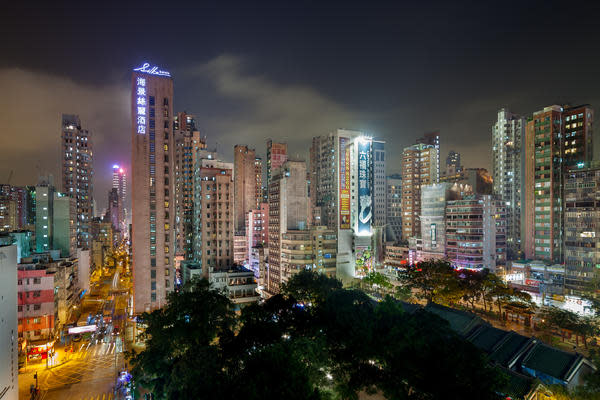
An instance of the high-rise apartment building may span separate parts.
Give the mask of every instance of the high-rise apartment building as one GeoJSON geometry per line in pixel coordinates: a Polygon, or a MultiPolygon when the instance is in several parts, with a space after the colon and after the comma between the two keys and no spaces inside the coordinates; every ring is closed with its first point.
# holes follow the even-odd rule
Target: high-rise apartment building
{"type": "Polygon", "coordinates": [[[256,192],[255,194],[256,204],[255,208],[258,209],[260,208],[262,203],[265,203],[264,198],[264,191],[262,175],[263,166],[262,165],[262,158],[256,156],[254,163],[254,167],[255,167],[254,171],[256,183],[256,192]]]}
{"type": "Polygon", "coordinates": [[[568,169],[591,160],[593,152],[592,141],[593,110],[587,105],[572,107],[552,105],[534,113],[526,125],[525,156],[525,190],[524,219],[524,249],[525,257],[556,262],[563,262],[564,220],[564,176],[568,169]]]}
{"type": "Polygon", "coordinates": [[[386,181],[387,187],[387,194],[386,198],[387,208],[386,215],[388,227],[390,232],[387,236],[387,241],[397,242],[402,240],[402,176],[399,174],[394,174],[387,177],[386,181]]]}
{"type": "Polygon", "coordinates": [[[373,222],[374,226],[384,228],[387,223],[386,194],[387,196],[386,177],[385,150],[385,141],[373,139],[372,143],[373,159],[373,212],[373,222]]]}
{"type": "Polygon", "coordinates": [[[62,166],[61,170],[62,178],[62,190],[69,196],[74,198],[76,202],[76,221],[77,247],[90,248],[91,243],[90,232],[90,226],[93,215],[93,176],[94,178],[92,135],[88,130],[83,129],[78,115],[62,114],[61,140],[62,166]]]}
{"type": "Polygon", "coordinates": [[[193,224],[194,208],[194,180],[195,172],[194,167],[196,160],[197,151],[206,148],[206,138],[201,136],[196,127],[195,116],[184,113],[179,113],[175,116],[173,126],[175,139],[175,183],[176,235],[176,254],[183,257],[187,260],[193,259],[193,239],[194,229],[193,224]]]}
{"type": "Polygon", "coordinates": [[[54,192],[52,206],[52,249],[56,250],[60,250],[61,257],[75,256],[76,252],[76,226],[75,221],[77,217],[76,212],[76,201],[64,193],[54,192]]]}
{"type": "Polygon", "coordinates": [[[252,248],[258,245],[268,246],[268,223],[269,207],[268,203],[261,203],[259,208],[248,212],[246,219],[246,235],[248,243],[247,248],[249,255],[252,248]]]}
{"type": "Polygon", "coordinates": [[[132,259],[134,302],[134,313],[139,313],[159,308],[165,304],[167,293],[173,290],[174,274],[175,235],[174,156],[174,138],[172,126],[173,110],[173,80],[168,72],[145,63],[140,67],[133,70],[131,91],[132,133],[132,158],[131,162],[132,190],[132,259]]]}
{"type": "Polygon", "coordinates": [[[243,236],[245,229],[245,218],[248,212],[256,207],[260,200],[257,196],[256,153],[254,149],[250,149],[244,145],[236,145],[234,148],[234,185],[235,197],[234,202],[235,224],[235,230],[243,236]]]}
{"type": "Polygon", "coordinates": [[[122,214],[121,212],[123,205],[122,207],[121,199],[118,194],[118,190],[116,188],[112,188],[108,194],[108,205],[106,215],[110,221],[112,225],[114,231],[121,232],[121,222],[120,218],[122,214]]]}
{"type": "Polygon", "coordinates": [[[266,190],[268,196],[268,189],[271,178],[274,170],[282,166],[284,162],[288,159],[287,147],[287,143],[281,143],[273,142],[270,138],[267,142],[267,160],[266,183],[266,190]]]}
{"type": "Polygon", "coordinates": [[[303,161],[287,160],[282,166],[272,171],[271,179],[269,185],[269,210],[268,227],[269,237],[268,241],[269,251],[268,259],[269,263],[268,292],[273,293],[278,293],[283,282],[282,259],[282,235],[288,231],[295,230],[307,230],[308,206],[308,198],[306,176],[306,163],[303,161]]]}
{"type": "Polygon", "coordinates": [[[8,241],[5,244],[0,238],[0,293],[3,293],[0,297],[0,360],[3,360],[0,364],[0,392],[2,400],[18,400],[19,396],[18,374],[19,362],[17,299],[17,248],[8,241]]]}
{"type": "Polygon", "coordinates": [[[373,145],[375,141],[358,131],[339,129],[329,134],[313,138],[310,159],[311,208],[313,213],[313,224],[325,226],[336,232],[338,244],[337,253],[337,277],[346,280],[365,273],[373,266],[373,261],[376,257],[373,238],[373,220],[374,188],[373,177],[375,166],[373,145]]]}
{"type": "Polygon", "coordinates": [[[524,182],[523,170],[524,154],[523,156],[525,135],[526,119],[505,109],[500,109],[498,113],[497,120],[492,127],[492,161],[493,193],[504,202],[506,209],[506,216],[507,244],[512,254],[521,247],[521,206],[523,198],[522,186],[524,182]]]}
{"type": "MultiPolygon", "coordinates": [[[[402,237],[405,239],[415,236],[419,236],[421,232],[421,225],[419,221],[419,217],[421,212],[421,186],[433,184],[439,181],[439,152],[434,145],[417,143],[418,144],[405,148],[403,152],[402,163],[402,237]]],[[[433,142],[437,142],[439,148],[439,140],[432,139],[433,142]]]]}
{"type": "Polygon", "coordinates": [[[234,257],[234,196],[233,165],[220,160],[216,153],[205,150],[198,150],[196,156],[194,188],[194,234],[193,238],[194,250],[194,260],[200,267],[202,276],[208,279],[213,271],[227,270],[233,265],[234,257]]]}
{"type": "MultiPolygon", "coordinates": [[[[441,175],[440,166],[440,131],[434,131],[432,132],[425,133],[423,137],[417,139],[416,143],[421,144],[433,146],[437,152],[436,161],[436,175],[438,178],[438,180],[441,175]]],[[[431,182],[436,184],[437,182],[431,182]]]]}
{"type": "Polygon", "coordinates": [[[125,169],[117,164],[113,165],[112,186],[113,189],[116,189],[119,203],[120,207],[118,211],[120,213],[114,218],[117,218],[116,222],[118,223],[115,229],[119,229],[122,235],[126,235],[128,231],[126,198],[127,194],[127,177],[125,169]]]}
{"type": "Polygon", "coordinates": [[[504,266],[506,261],[506,228],[505,207],[502,201],[496,200],[490,195],[471,195],[457,200],[451,200],[446,203],[446,226],[445,230],[446,250],[446,257],[456,268],[477,269],[486,268],[495,273],[497,266],[504,266]]]}
{"type": "Polygon", "coordinates": [[[445,175],[452,175],[461,172],[463,168],[461,162],[461,154],[452,150],[448,154],[446,161],[446,166],[445,175]]]}
{"type": "Polygon", "coordinates": [[[421,207],[419,223],[421,224],[422,248],[422,260],[437,259],[443,259],[446,255],[446,202],[450,200],[459,199],[463,190],[458,184],[444,182],[427,185],[423,185],[420,190],[421,196],[421,207]]]}
{"type": "Polygon", "coordinates": [[[565,290],[575,294],[582,294],[591,290],[591,285],[600,275],[600,164],[594,163],[582,163],[568,171],[565,177],[565,193],[564,238],[565,290]]]}

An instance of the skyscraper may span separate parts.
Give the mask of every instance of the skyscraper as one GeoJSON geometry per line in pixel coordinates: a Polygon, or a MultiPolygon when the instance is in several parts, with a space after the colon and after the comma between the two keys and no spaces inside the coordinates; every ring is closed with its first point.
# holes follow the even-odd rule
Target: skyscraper
{"type": "Polygon", "coordinates": [[[233,265],[234,253],[234,222],[233,213],[234,198],[233,165],[220,160],[217,153],[204,150],[197,150],[195,168],[196,172],[194,182],[194,233],[193,237],[194,255],[194,261],[199,264],[202,276],[208,279],[212,271],[226,270],[233,265]]]}
{"type": "Polygon", "coordinates": [[[581,163],[577,166],[570,168],[566,175],[565,182],[565,207],[564,228],[565,252],[564,256],[565,266],[565,287],[570,293],[581,294],[590,291],[592,285],[600,275],[600,200],[598,196],[600,185],[600,165],[597,161],[590,163],[581,163]]]}
{"type": "Polygon", "coordinates": [[[373,239],[373,218],[374,190],[373,179],[374,169],[378,168],[373,156],[374,141],[359,131],[339,129],[329,134],[313,138],[310,157],[311,162],[309,175],[311,188],[310,198],[314,224],[326,226],[336,234],[337,240],[336,273],[338,278],[346,280],[365,273],[372,267],[375,250],[373,239]]]}
{"type": "MultiPolygon", "coordinates": [[[[441,175],[440,166],[440,131],[434,131],[423,134],[425,135],[421,138],[417,139],[416,143],[419,144],[431,145],[435,148],[437,152],[436,161],[436,172],[438,179],[441,175]]],[[[437,182],[431,182],[436,184],[437,182]]]]}
{"type": "Polygon", "coordinates": [[[173,290],[174,272],[174,245],[175,241],[174,228],[175,215],[174,198],[174,141],[172,128],[173,108],[173,83],[170,73],[145,63],[140,67],[133,70],[131,91],[132,133],[132,256],[134,299],[134,313],[140,313],[158,308],[165,304],[167,293],[173,290]]]}
{"type": "Polygon", "coordinates": [[[387,225],[386,200],[386,193],[387,189],[386,184],[385,144],[385,141],[377,139],[373,139],[372,143],[373,153],[373,225],[377,227],[383,228],[387,225]]]}
{"type": "Polygon", "coordinates": [[[523,142],[525,138],[525,131],[526,121],[524,117],[512,113],[506,109],[500,109],[498,114],[497,122],[492,126],[492,169],[494,194],[503,201],[506,208],[506,224],[507,246],[512,254],[519,249],[521,241],[521,204],[523,200],[522,185],[524,181],[523,172],[523,142]]]}
{"type": "Polygon", "coordinates": [[[391,234],[386,236],[388,241],[398,241],[402,240],[402,178],[400,174],[394,174],[387,177],[386,181],[387,187],[387,195],[386,199],[387,207],[387,222],[391,234]]]}
{"type": "Polygon", "coordinates": [[[90,226],[93,215],[93,178],[94,174],[92,136],[88,130],[83,129],[78,115],[62,114],[61,144],[62,166],[61,170],[62,178],[62,191],[76,200],[76,219],[77,247],[90,248],[91,243],[90,232],[90,226]]]}
{"type": "Polygon", "coordinates": [[[263,184],[262,173],[263,169],[262,158],[256,156],[254,164],[255,169],[254,170],[256,182],[256,192],[255,194],[256,204],[255,208],[258,209],[260,208],[262,203],[264,203],[264,189],[263,184]]]}
{"type": "Polygon", "coordinates": [[[272,171],[269,189],[269,215],[268,220],[269,238],[268,242],[269,248],[269,268],[268,289],[269,293],[278,293],[283,282],[282,260],[282,235],[291,230],[307,230],[308,200],[306,177],[306,165],[304,161],[287,160],[282,166],[272,171]]]}
{"type": "Polygon", "coordinates": [[[439,153],[434,145],[424,144],[417,144],[406,148],[403,150],[402,164],[402,236],[406,241],[411,237],[418,237],[421,232],[421,225],[419,221],[419,217],[421,212],[421,186],[435,183],[439,181],[439,153]]]}
{"type": "Polygon", "coordinates": [[[116,216],[118,224],[115,228],[120,230],[122,235],[126,235],[128,231],[127,214],[126,207],[127,183],[126,172],[124,168],[119,166],[120,165],[113,165],[112,188],[116,189],[119,200],[120,207],[118,216],[116,216]]]}
{"type": "Polygon", "coordinates": [[[287,148],[287,144],[274,142],[270,138],[267,142],[267,167],[266,182],[267,194],[270,181],[272,174],[275,169],[280,167],[288,159],[287,148]]]}
{"type": "Polygon", "coordinates": [[[206,149],[206,138],[201,136],[200,132],[196,128],[195,116],[183,112],[177,114],[174,119],[175,153],[175,193],[176,223],[176,254],[182,256],[187,260],[193,259],[193,247],[194,183],[195,166],[197,150],[206,149]]]}
{"type": "Polygon", "coordinates": [[[236,145],[234,148],[234,185],[235,197],[234,202],[235,224],[235,230],[243,235],[245,231],[245,217],[249,211],[256,208],[259,201],[256,196],[257,194],[256,154],[254,149],[250,149],[244,145],[236,145]]]}
{"type": "Polygon", "coordinates": [[[461,172],[463,168],[461,164],[461,157],[460,153],[451,150],[448,154],[446,161],[446,168],[445,175],[452,175],[461,172]]]}
{"type": "Polygon", "coordinates": [[[552,105],[534,113],[532,118],[527,122],[526,135],[525,163],[526,167],[525,196],[524,212],[525,234],[524,248],[526,257],[557,262],[563,262],[564,177],[569,168],[590,161],[593,153],[592,138],[593,110],[588,106],[565,107],[558,105],[552,105]]]}

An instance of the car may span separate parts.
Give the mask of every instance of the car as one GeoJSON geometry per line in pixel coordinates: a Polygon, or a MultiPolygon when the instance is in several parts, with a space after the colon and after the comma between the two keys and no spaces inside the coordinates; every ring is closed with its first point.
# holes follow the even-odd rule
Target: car
{"type": "Polygon", "coordinates": [[[82,336],[79,334],[77,334],[73,336],[72,341],[75,342],[80,342],[82,340],[82,336]]]}
{"type": "Polygon", "coordinates": [[[114,335],[118,335],[119,333],[119,327],[114,327],[112,333],[114,335]]]}

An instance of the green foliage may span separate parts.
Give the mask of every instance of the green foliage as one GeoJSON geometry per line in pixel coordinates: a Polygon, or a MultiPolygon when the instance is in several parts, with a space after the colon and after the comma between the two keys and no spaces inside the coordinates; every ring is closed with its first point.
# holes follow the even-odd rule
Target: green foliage
{"type": "Polygon", "coordinates": [[[381,302],[373,302],[363,291],[343,289],[338,281],[314,273],[304,272],[294,276],[284,288],[284,292],[261,303],[247,306],[235,317],[228,299],[210,288],[206,281],[197,281],[180,293],[172,294],[164,308],[143,316],[146,325],[147,348],[131,358],[135,381],[151,390],[157,399],[319,399],[332,398],[357,399],[359,392],[380,393],[391,399],[469,398],[498,399],[497,390],[502,386],[501,375],[490,366],[475,347],[455,335],[444,320],[423,310],[412,314],[404,312],[402,305],[388,296],[381,302]]]}
{"type": "Polygon", "coordinates": [[[401,275],[401,279],[408,288],[417,290],[416,297],[428,301],[426,302],[449,303],[454,302],[462,297],[455,272],[451,265],[447,261],[439,260],[429,260],[420,263],[414,267],[410,267],[401,275]]]}

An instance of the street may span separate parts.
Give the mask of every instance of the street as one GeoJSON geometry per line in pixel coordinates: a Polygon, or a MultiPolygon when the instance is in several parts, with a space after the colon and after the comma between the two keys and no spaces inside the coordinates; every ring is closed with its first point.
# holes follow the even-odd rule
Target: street
{"type": "Polygon", "coordinates": [[[108,400],[124,398],[119,392],[119,376],[125,366],[124,354],[125,348],[125,326],[127,313],[129,277],[123,277],[118,268],[102,268],[91,277],[90,290],[81,301],[81,315],[98,315],[94,323],[97,327],[95,332],[82,335],[68,335],[64,344],[60,344],[55,347],[57,358],[56,366],[48,368],[44,362],[32,363],[19,373],[19,398],[23,400],[32,399],[31,388],[36,386],[35,374],[37,373],[37,385],[39,392],[37,399],[44,400],[108,400]]]}

